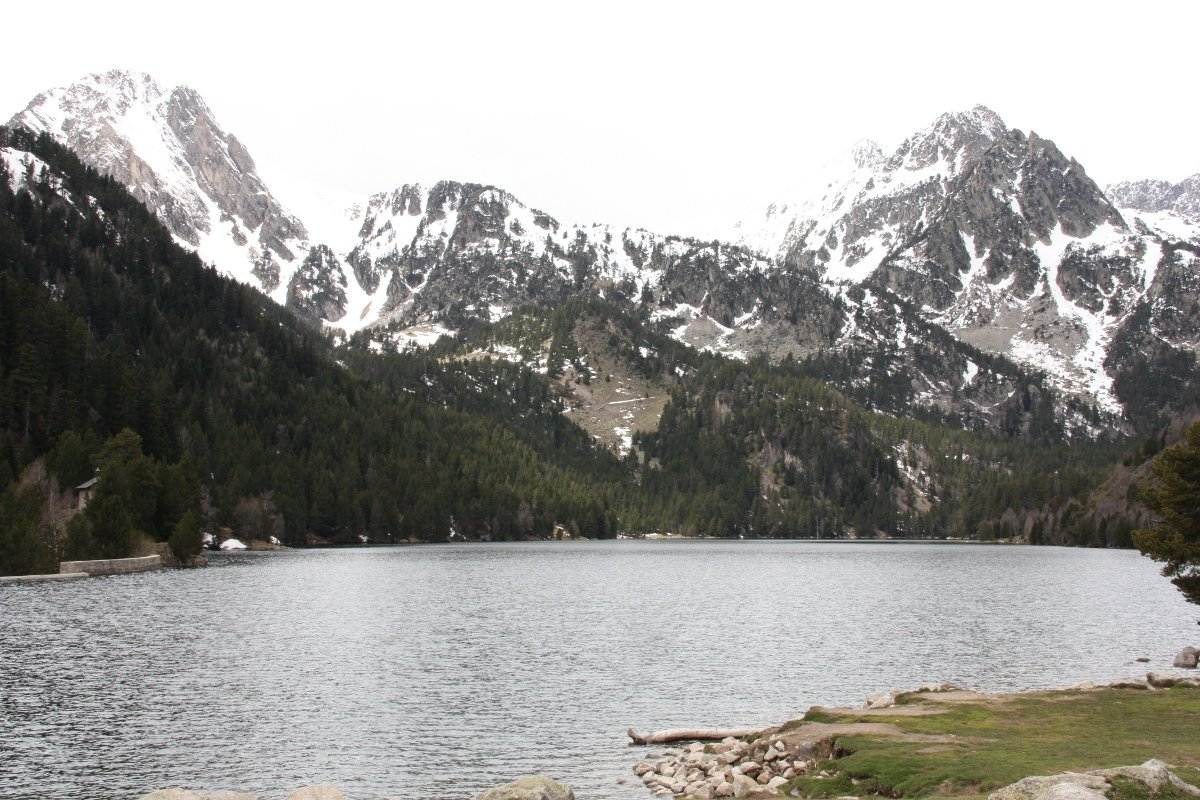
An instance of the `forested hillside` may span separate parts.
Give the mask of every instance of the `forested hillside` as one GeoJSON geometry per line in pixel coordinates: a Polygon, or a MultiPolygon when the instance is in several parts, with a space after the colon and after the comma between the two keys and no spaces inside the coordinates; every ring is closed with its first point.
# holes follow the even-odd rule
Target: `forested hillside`
{"type": "MultiPolygon", "coordinates": [[[[48,137],[0,128],[0,381],[0,573],[52,569],[60,557],[122,556],[139,542],[225,526],[247,539],[276,535],[290,544],[378,541],[545,537],[559,524],[575,535],[599,537],[660,531],[727,536],[1036,538],[1035,515],[1086,498],[1130,445],[1068,442],[1034,380],[1025,396],[1015,395],[1004,434],[962,430],[963,421],[929,415],[919,420],[888,414],[890,390],[882,379],[849,394],[833,387],[842,363],[831,357],[740,362],[674,342],[640,315],[593,297],[519,312],[495,324],[479,323],[425,351],[377,352],[360,341],[336,348],[320,331],[254,290],[223,277],[180,246],[152,214],[115,181],[96,173],[48,137]],[[70,487],[98,474],[96,497],[82,515],[69,509],[70,487]],[[602,417],[597,409],[656,399],[636,416],[602,417]],[[615,422],[625,431],[598,446],[595,425],[615,422]]],[[[1121,539],[1056,524],[1054,540],[1117,544],[1121,539]]]]}
{"type": "Polygon", "coordinates": [[[816,536],[1018,538],[1025,532],[1001,518],[1007,510],[1057,505],[1088,491],[1098,483],[1125,446],[1100,443],[1043,443],[1026,438],[1002,437],[868,411],[838,391],[810,376],[810,365],[788,362],[773,366],[760,359],[746,364],[707,358],[692,379],[673,393],[657,432],[638,437],[647,463],[644,486],[654,499],[642,524],[682,526],[686,530],[718,529],[723,535],[790,536],[799,529],[816,536]]]}
{"type": "Polygon", "coordinates": [[[880,353],[858,352],[863,359],[880,358],[879,380],[855,384],[838,369],[856,353],[825,354],[773,364],[762,357],[746,363],[694,350],[657,331],[653,324],[599,299],[576,299],[553,309],[526,308],[495,324],[478,326],[434,348],[443,362],[482,355],[499,363],[512,361],[544,371],[574,419],[582,419],[596,384],[631,382],[667,397],[660,416],[634,436],[628,461],[637,474],[639,491],[618,504],[623,528],[636,532],[665,531],[728,536],[873,536],[1015,539],[1126,546],[1133,519],[1110,505],[1104,519],[1080,514],[1077,508],[1135,443],[1073,440],[1057,422],[1051,406],[1062,399],[1046,389],[1037,375],[1022,375],[997,358],[994,370],[1012,370],[1025,386],[1009,400],[1003,433],[964,429],[970,422],[954,415],[886,413],[896,380],[880,353]]]}
{"type": "MultiPolygon", "coordinates": [[[[437,395],[388,391],[334,361],[324,337],[257,292],[221,276],[178,246],[158,221],[117,183],[96,173],[47,137],[0,131],[0,147],[33,154],[25,175],[0,174],[0,483],[8,487],[0,510],[1,570],[50,558],[40,550],[46,538],[37,497],[46,485],[18,489],[13,483],[34,460],[46,456],[52,479],[65,488],[103,465],[104,442],[127,428],[137,433],[144,453],[154,464],[179,465],[202,485],[189,500],[211,524],[254,524],[253,536],[278,531],[286,542],[301,543],[312,537],[350,541],[361,532],[380,538],[445,539],[452,525],[465,536],[545,536],[556,522],[589,536],[613,535],[613,519],[595,485],[603,467],[583,473],[566,457],[553,464],[500,420],[447,407],[455,387],[442,380],[437,395]],[[67,443],[83,452],[60,468],[67,443]]],[[[114,554],[137,533],[165,540],[184,511],[173,507],[104,524],[95,543],[71,555],[114,554]]],[[[164,491],[160,466],[142,473],[130,490],[150,502],[164,491]]],[[[580,462],[609,459],[568,430],[580,462]]],[[[100,471],[100,497],[113,488],[108,470],[100,471]]],[[[415,358],[405,368],[420,372],[423,361],[415,358]]]]}

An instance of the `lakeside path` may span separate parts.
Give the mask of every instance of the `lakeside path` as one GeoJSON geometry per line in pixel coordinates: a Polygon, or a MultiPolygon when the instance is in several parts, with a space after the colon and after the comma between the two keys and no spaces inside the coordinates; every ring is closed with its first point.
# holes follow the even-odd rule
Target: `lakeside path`
{"type": "MultiPolygon", "coordinates": [[[[651,751],[633,769],[652,792],[660,796],[763,798],[784,796],[819,798],[874,797],[925,797],[980,798],[1024,778],[1138,765],[1155,758],[1167,763],[1181,780],[1200,784],[1200,680],[1153,674],[1147,680],[1049,691],[991,694],[940,686],[904,693],[889,693],[871,698],[866,709],[812,707],[803,717],[746,737],[657,752],[651,751]]],[[[1150,793],[1127,786],[1122,778],[1099,778],[1110,800],[1174,799],[1193,796],[1171,785],[1150,793]]]]}

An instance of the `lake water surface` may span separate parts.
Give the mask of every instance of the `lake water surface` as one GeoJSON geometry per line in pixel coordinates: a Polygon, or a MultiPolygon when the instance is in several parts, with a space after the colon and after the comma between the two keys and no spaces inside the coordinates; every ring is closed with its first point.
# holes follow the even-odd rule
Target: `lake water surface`
{"type": "Polygon", "coordinates": [[[160,787],[237,788],[278,799],[300,784],[328,781],[339,785],[351,799],[462,800],[525,772],[544,772],[572,784],[580,800],[650,798],[629,770],[642,751],[627,746],[626,728],[773,723],[795,717],[812,704],[859,704],[867,692],[943,680],[986,689],[1045,687],[1140,674],[1139,655],[1161,670],[1183,645],[1197,643],[1197,614],[1149,562],[1133,552],[965,545],[683,541],[460,545],[217,555],[208,569],[101,578],[71,583],[0,587],[0,798],[124,799],[160,787]]]}

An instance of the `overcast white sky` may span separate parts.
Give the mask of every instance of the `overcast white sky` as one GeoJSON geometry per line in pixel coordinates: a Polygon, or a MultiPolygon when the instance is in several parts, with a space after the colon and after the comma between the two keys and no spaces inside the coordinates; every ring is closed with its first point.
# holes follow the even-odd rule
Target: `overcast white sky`
{"type": "Polygon", "coordinates": [[[186,83],[203,93],[221,123],[248,146],[264,178],[284,203],[308,218],[322,197],[338,202],[407,182],[450,178],[497,184],[561,219],[632,224],[668,232],[715,236],[775,197],[787,198],[813,168],[865,137],[891,147],[942,111],[986,103],[1013,125],[1052,138],[1102,183],[1127,177],[1182,177],[1200,170],[1194,38],[1200,18],[1199,2],[1079,3],[1030,2],[586,3],[465,2],[280,4],[270,9],[251,2],[116,2],[30,5],[6,33],[0,119],[22,108],[37,91],[112,67],[149,71],[166,84],[186,83]]]}

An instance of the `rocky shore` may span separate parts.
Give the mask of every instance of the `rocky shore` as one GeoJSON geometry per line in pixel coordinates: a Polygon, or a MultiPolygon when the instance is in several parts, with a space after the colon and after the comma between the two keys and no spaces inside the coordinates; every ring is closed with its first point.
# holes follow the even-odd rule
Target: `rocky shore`
{"type": "Polygon", "coordinates": [[[693,743],[682,749],[668,749],[635,764],[634,772],[655,795],[704,798],[723,797],[741,797],[764,790],[773,793],[798,774],[806,773],[813,765],[816,753],[809,751],[802,751],[778,738],[760,737],[752,743],[730,737],[713,744],[693,743]]]}
{"type": "MultiPolygon", "coordinates": [[[[1055,701],[1093,698],[1098,703],[1105,690],[1147,694],[1175,688],[1200,689],[1200,678],[1164,673],[1148,673],[1145,677],[1100,685],[1088,683],[1055,692],[1035,692],[1001,695],[972,692],[947,684],[927,684],[909,692],[894,690],[869,696],[861,709],[830,709],[815,707],[799,719],[743,737],[726,737],[718,741],[698,741],[649,753],[635,764],[632,770],[654,796],[695,800],[817,796],[848,797],[885,794],[875,780],[857,777],[862,770],[842,770],[837,759],[846,753],[838,742],[846,737],[872,737],[880,741],[914,743],[917,752],[968,751],[966,733],[926,733],[918,724],[907,727],[896,723],[952,714],[970,705],[992,712],[1020,699],[1053,696],[1055,701]]],[[[1086,778],[1030,778],[1022,787],[993,790],[990,800],[1033,800],[1049,793],[1060,800],[1091,800],[1105,795],[1101,784],[1114,778],[1107,773],[1088,773],[1086,778]],[[1066,782],[1072,787],[1050,791],[1050,787],[1066,782]]],[[[1154,775],[1153,786],[1169,785],[1185,794],[1200,796],[1200,792],[1173,775],[1164,779],[1165,764],[1156,761],[1125,769],[1116,777],[1134,779],[1154,775]]],[[[943,786],[938,794],[954,795],[943,786]]],[[[978,796],[980,792],[968,791],[967,796],[978,796]]]]}
{"type": "MultiPolygon", "coordinates": [[[[1149,672],[1143,677],[1102,684],[1086,683],[1063,689],[996,694],[971,691],[948,684],[927,684],[910,691],[892,690],[869,696],[860,709],[813,707],[799,719],[763,729],[698,741],[649,752],[632,769],[654,797],[688,800],[769,800],[780,797],[860,798],[937,796],[975,800],[1180,800],[1200,795],[1200,751],[1195,746],[1194,720],[1200,719],[1200,678],[1177,673],[1149,672]],[[1182,776],[1172,764],[1185,766],[1182,776]]],[[[544,776],[527,776],[480,793],[476,800],[575,800],[572,788],[544,776]]],[[[139,800],[258,800],[256,794],[230,791],[196,791],[178,788],[154,791],[139,800]]],[[[294,790],[286,800],[348,800],[336,786],[324,784],[294,790]]],[[[635,741],[672,741],[682,735],[703,736],[706,730],[664,731],[643,736],[630,732],[635,741]]]]}

